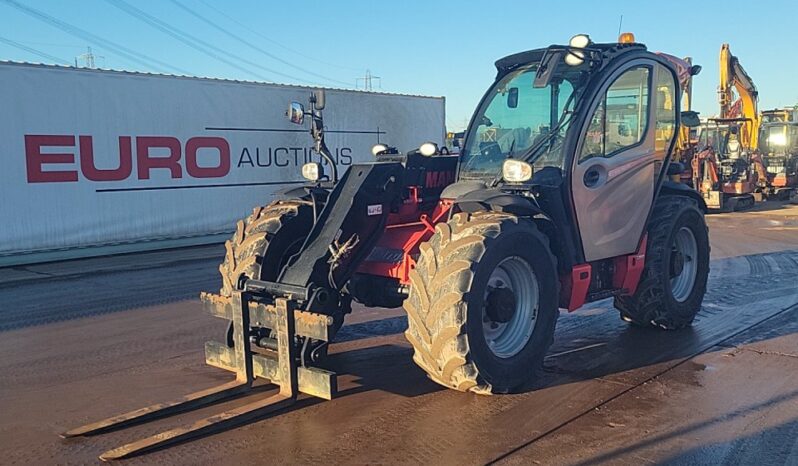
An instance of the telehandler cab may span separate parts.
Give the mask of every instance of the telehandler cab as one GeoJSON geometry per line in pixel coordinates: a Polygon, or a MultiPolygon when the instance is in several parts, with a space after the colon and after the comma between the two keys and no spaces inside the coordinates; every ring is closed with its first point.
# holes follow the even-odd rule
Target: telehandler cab
{"type": "Polygon", "coordinates": [[[477,107],[458,157],[443,155],[435,144],[427,143],[405,154],[385,145],[374,146],[374,162],[353,164],[340,178],[324,141],[324,92],[313,93],[308,111],[299,102],[290,105],[288,118],[299,125],[309,118],[316,151],[326,163],[309,163],[301,170],[311,184],[281,193],[279,198],[238,223],[220,268],[224,285],[218,295],[202,294],[203,307],[214,315],[231,321],[226,343],[207,342],[206,362],[237,373],[235,381],[167,403],[148,407],[69,431],[64,436],[91,435],[206,405],[250,389],[258,376],[280,387],[279,394],[107,452],[101,459],[121,458],[236,425],[291,404],[300,392],[328,399],[336,393],[336,375],[314,366],[323,356],[355,300],[369,306],[404,307],[408,315],[407,339],[414,349],[414,360],[436,383],[459,390],[487,394],[515,391],[532,382],[552,340],[560,309],[575,310],[585,303],[612,297],[623,319],[637,325],[673,329],[689,325],[700,308],[707,284],[709,252],[704,200],[693,190],[667,178],[685,168],[670,162],[680,118],[679,73],[691,70],[667,56],[651,53],[627,33],[616,43],[594,43],[585,35],[574,36],[569,43],[515,54],[496,61],[497,77],[477,107]]]}

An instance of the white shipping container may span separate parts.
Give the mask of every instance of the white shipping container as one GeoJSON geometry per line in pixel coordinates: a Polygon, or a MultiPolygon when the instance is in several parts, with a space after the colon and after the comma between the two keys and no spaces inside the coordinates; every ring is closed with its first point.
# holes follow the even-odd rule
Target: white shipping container
{"type": "MultiPolygon", "coordinates": [[[[256,206],[269,203],[275,190],[302,182],[300,167],[307,161],[319,158],[309,150],[313,143],[305,127],[293,126],[284,115],[290,101],[306,104],[312,88],[307,87],[0,62],[0,265],[216,241],[233,230],[235,222],[256,206]]],[[[352,163],[371,160],[370,146],[381,141],[405,151],[430,140],[441,145],[445,135],[444,98],[327,89],[327,104],[324,112],[327,144],[336,156],[341,174],[352,163]]]]}

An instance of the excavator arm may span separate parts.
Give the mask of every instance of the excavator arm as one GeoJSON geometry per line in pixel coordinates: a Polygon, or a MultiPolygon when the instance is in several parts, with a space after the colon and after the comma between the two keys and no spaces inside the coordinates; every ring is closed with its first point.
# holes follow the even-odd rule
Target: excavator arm
{"type": "Polygon", "coordinates": [[[741,142],[743,147],[753,150],[757,147],[761,118],[758,111],[758,91],[753,81],[741,65],[738,58],[731,53],[728,44],[722,44],[720,55],[720,83],[719,90],[720,118],[735,118],[740,117],[749,120],[745,124],[741,136],[741,142]],[[735,102],[733,90],[738,94],[740,100],[735,102]]]}

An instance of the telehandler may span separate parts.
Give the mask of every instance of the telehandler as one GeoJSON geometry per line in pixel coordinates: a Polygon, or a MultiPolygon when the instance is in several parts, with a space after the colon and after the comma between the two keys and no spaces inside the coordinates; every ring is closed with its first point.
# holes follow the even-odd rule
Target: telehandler
{"type": "Polygon", "coordinates": [[[223,284],[220,294],[202,294],[204,309],[231,322],[225,342],[206,342],[206,362],[236,373],[235,381],[169,402],[133,411],[66,432],[65,437],[95,434],[210,404],[251,389],[257,377],[279,386],[279,393],[207,418],[106,452],[100,459],[122,458],[244,423],[292,404],[300,392],[330,400],[336,392],[336,375],[317,367],[354,301],[370,306],[404,307],[408,316],[407,338],[414,350],[413,360],[437,383],[460,391],[487,394],[521,390],[533,381],[553,338],[560,309],[574,311],[586,303],[611,297],[622,318],[636,325],[675,330],[690,325],[701,306],[708,278],[709,246],[703,198],[688,186],[668,180],[685,167],[670,162],[680,121],[680,74],[696,70],[652,52],[627,32],[615,43],[595,43],[586,35],[575,35],[569,43],[518,53],[496,61],[497,77],[477,106],[458,157],[443,155],[433,142],[403,154],[381,143],[373,148],[374,162],[353,164],[340,176],[324,141],[324,92],[312,93],[309,110],[295,101],[287,114],[298,125],[309,119],[318,160],[302,167],[308,185],[280,193],[280,197],[238,223],[220,268],[223,284]]]}

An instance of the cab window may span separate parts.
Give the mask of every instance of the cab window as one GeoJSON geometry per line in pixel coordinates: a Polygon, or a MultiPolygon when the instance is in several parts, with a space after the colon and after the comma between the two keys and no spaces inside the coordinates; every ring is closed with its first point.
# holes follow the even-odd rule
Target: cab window
{"type": "Polygon", "coordinates": [[[655,135],[655,150],[662,151],[668,149],[675,133],[676,109],[676,88],[673,76],[669,70],[660,64],[656,65],[657,71],[656,86],[656,112],[655,135]]]}
{"type": "Polygon", "coordinates": [[[592,117],[580,153],[579,162],[594,157],[611,157],[625,149],[638,144],[644,139],[648,124],[649,80],[650,71],[648,67],[637,67],[627,71],[617,78],[607,90],[592,117]]]}

